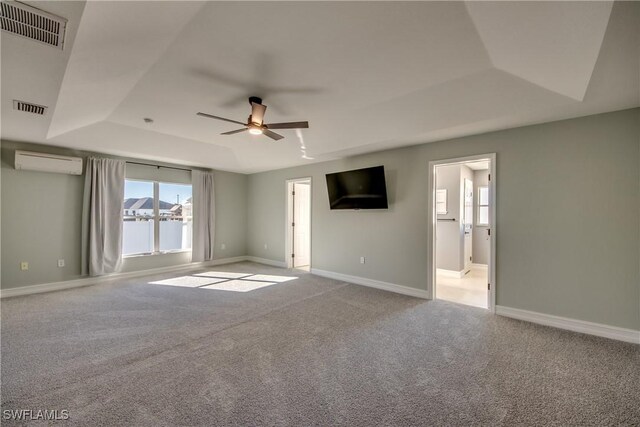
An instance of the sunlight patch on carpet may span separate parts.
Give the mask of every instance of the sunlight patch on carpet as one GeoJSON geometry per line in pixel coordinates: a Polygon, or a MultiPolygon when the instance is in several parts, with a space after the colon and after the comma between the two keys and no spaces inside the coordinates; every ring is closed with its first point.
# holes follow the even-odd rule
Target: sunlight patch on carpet
{"type": "Polygon", "coordinates": [[[298,277],[292,276],[265,275],[261,274],[240,273],[213,271],[198,273],[188,276],[184,276],[151,282],[149,284],[203,289],[239,292],[247,292],[285,282],[298,279],[298,277]]]}
{"type": "Polygon", "coordinates": [[[228,279],[235,279],[244,277],[252,275],[249,273],[236,273],[232,272],[212,271],[194,274],[194,276],[205,277],[223,278],[228,279]]]}
{"type": "Polygon", "coordinates": [[[185,276],[151,282],[149,282],[150,284],[161,285],[173,286],[186,287],[200,287],[204,285],[216,283],[226,280],[207,277],[185,276]]]}
{"type": "Polygon", "coordinates": [[[262,288],[269,286],[275,285],[277,283],[273,282],[255,281],[234,279],[223,282],[205,286],[202,287],[202,289],[220,290],[226,291],[243,292],[247,292],[262,288]]]}

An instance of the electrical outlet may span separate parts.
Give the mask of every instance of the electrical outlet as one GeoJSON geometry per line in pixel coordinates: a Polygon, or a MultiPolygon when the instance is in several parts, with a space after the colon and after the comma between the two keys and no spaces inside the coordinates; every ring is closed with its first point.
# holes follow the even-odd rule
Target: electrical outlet
{"type": "Polygon", "coordinates": [[[360,258],[360,262],[361,264],[365,264],[366,259],[364,258],[366,257],[362,256],[360,258]]]}
{"type": "Polygon", "coordinates": [[[58,267],[65,267],[65,260],[63,259],[58,259],[58,267]]]}
{"type": "Polygon", "coordinates": [[[226,244],[224,243],[221,244],[221,249],[224,250],[226,249],[226,244]]]}
{"type": "Polygon", "coordinates": [[[20,263],[20,269],[23,271],[27,271],[29,268],[29,263],[25,261],[24,261],[20,263]]]}

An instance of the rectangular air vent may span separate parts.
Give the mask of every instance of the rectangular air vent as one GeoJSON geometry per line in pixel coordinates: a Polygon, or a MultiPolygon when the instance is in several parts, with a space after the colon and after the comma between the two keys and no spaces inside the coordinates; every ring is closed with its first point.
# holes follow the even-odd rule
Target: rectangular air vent
{"type": "Polygon", "coordinates": [[[44,115],[48,107],[35,104],[17,100],[13,100],[13,105],[15,110],[27,112],[36,114],[40,115],[44,115]]]}
{"type": "Polygon", "coordinates": [[[64,38],[66,25],[66,19],[52,15],[39,9],[14,1],[2,1],[0,4],[0,22],[2,30],[46,44],[52,46],[63,49],[64,38]]]}

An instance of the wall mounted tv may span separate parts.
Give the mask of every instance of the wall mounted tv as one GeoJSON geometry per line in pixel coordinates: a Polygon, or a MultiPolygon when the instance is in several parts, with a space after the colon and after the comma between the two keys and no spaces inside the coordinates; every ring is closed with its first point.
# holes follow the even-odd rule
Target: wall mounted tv
{"type": "Polygon", "coordinates": [[[368,168],[328,174],[326,176],[329,197],[330,209],[387,209],[388,205],[384,170],[384,166],[377,166],[368,168]]]}

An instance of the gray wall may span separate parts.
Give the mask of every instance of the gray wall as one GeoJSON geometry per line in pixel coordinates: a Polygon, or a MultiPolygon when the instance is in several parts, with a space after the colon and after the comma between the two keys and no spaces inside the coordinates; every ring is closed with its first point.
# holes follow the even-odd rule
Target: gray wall
{"type": "Polygon", "coordinates": [[[284,262],[285,179],[312,176],[312,267],[424,289],[427,282],[427,171],[428,161],[497,152],[497,304],[505,306],[634,329],[640,329],[640,141],[640,108],[623,111],[512,129],[305,166],[250,175],[248,191],[248,254],[284,262]],[[385,166],[391,209],[384,211],[329,211],[325,173],[381,164],[385,166]],[[367,264],[359,264],[359,256],[367,256],[367,264]]]}
{"type": "MultiPolygon", "coordinates": [[[[25,285],[60,281],[79,278],[81,274],[80,255],[83,178],[78,176],[26,171],[16,171],[13,166],[14,158],[14,144],[2,141],[0,164],[2,204],[1,209],[1,237],[2,251],[1,268],[2,288],[17,287],[25,285]],[[20,261],[29,261],[29,271],[20,271],[20,261]],[[65,259],[66,266],[62,268],[57,267],[57,259],[65,259]]],[[[18,145],[19,149],[28,149],[29,145],[18,145]]],[[[63,154],[57,150],[54,154],[63,154]]]]}
{"type": "Polygon", "coordinates": [[[447,214],[438,215],[436,239],[436,268],[459,272],[464,267],[461,263],[462,258],[461,233],[461,165],[446,165],[436,167],[436,182],[437,189],[443,189],[447,190],[447,214]],[[447,221],[451,219],[455,219],[455,221],[447,221]]]}
{"type": "Polygon", "coordinates": [[[473,263],[478,264],[489,264],[490,248],[490,242],[488,232],[489,227],[476,225],[477,221],[478,207],[478,196],[479,194],[478,187],[483,186],[488,186],[488,180],[489,170],[478,170],[473,171],[474,189],[474,216],[473,239],[473,263]]]}
{"type": "MultiPolygon", "coordinates": [[[[497,152],[497,301],[500,305],[634,329],[640,328],[640,109],[629,110],[479,135],[247,176],[216,172],[217,228],[216,256],[227,257],[246,254],[284,262],[285,216],[285,179],[312,176],[312,267],[390,282],[426,290],[427,274],[427,167],[430,160],[497,152]],[[325,173],[381,164],[385,165],[390,206],[387,211],[329,211],[325,173]],[[219,245],[224,240],[228,249],[221,254],[219,245]],[[367,256],[367,264],[359,264],[359,256],[367,256]]],[[[13,149],[20,148],[64,154],[75,154],[58,148],[2,142],[1,191],[2,287],[11,287],[79,278],[82,177],[13,170],[13,149]],[[31,262],[28,273],[18,270],[21,259],[31,262]],[[68,266],[58,269],[56,259],[65,257],[68,266]]],[[[158,264],[171,265],[186,261],[165,257],[158,264]]],[[[145,262],[132,268],[152,268],[145,262]]]]}
{"type": "MultiPolygon", "coordinates": [[[[1,215],[1,242],[2,246],[1,277],[2,289],[81,278],[81,226],[84,177],[60,174],[14,170],[14,149],[20,149],[66,155],[85,156],[90,153],[80,152],[40,145],[2,141],[1,156],[1,192],[2,196],[1,215]],[[29,271],[21,271],[19,267],[21,261],[29,261],[29,271]],[[66,266],[62,268],[57,267],[57,259],[65,259],[66,266]]],[[[216,238],[215,259],[246,255],[247,175],[214,171],[216,198],[216,238]],[[226,250],[221,249],[221,243],[226,243],[226,250]]],[[[190,253],[175,253],[170,254],[125,258],[122,271],[134,271],[190,263],[190,253]]],[[[167,169],[127,167],[127,175],[139,178],[184,182],[184,172],[167,169]]]]}

